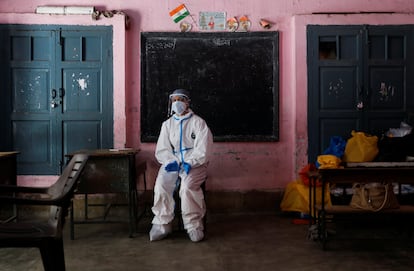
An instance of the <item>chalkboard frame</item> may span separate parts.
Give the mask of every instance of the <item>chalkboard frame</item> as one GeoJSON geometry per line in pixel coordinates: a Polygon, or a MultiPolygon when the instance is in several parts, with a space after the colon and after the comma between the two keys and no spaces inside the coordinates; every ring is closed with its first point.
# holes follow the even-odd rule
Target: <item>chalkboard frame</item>
{"type": "MultiPolygon", "coordinates": [[[[195,112],[206,120],[213,133],[214,141],[220,142],[270,142],[279,141],[279,33],[275,31],[265,32],[189,32],[185,33],[177,32],[141,32],[141,142],[156,142],[162,122],[167,118],[168,94],[176,88],[185,88],[190,90],[192,97],[192,107],[195,112]],[[183,78],[184,71],[176,71],[176,67],[168,67],[174,64],[167,61],[174,59],[170,51],[165,56],[163,50],[170,50],[166,44],[174,46],[174,50],[180,50],[180,41],[188,41],[189,39],[197,46],[199,42],[208,43],[214,40],[214,46],[210,46],[205,50],[213,50],[219,57],[225,45],[232,46],[232,50],[241,50],[254,54],[258,53],[257,58],[263,58],[264,65],[258,68],[264,71],[263,80],[258,73],[254,79],[258,81],[265,80],[268,84],[261,90],[256,88],[252,91],[245,91],[241,93],[237,93],[237,89],[228,90],[238,94],[233,96],[236,103],[242,99],[241,107],[236,110],[244,111],[240,114],[240,124],[251,126],[245,130],[250,133],[235,133],[231,131],[227,132],[215,133],[217,126],[222,124],[222,120],[226,118],[226,114],[209,118],[217,108],[207,106],[208,102],[203,95],[211,89],[203,89],[203,86],[197,86],[196,91],[192,89],[195,83],[191,82],[191,78],[183,78]],[[267,47],[259,48],[253,52],[248,48],[235,47],[243,43],[250,44],[254,42],[267,47]],[[168,69],[168,75],[172,74],[170,79],[158,74],[163,69],[168,69]],[[257,104],[248,100],[258,100],[260,96],[267,105],[257,104]],[[265,109],[266,118],[261,118],[261,114],[254,115],[256,111],[260,112],[265,109]],[[163,58],[153,62],[153,58],[162,57],[163,58]],[[164,79],[173,81],[173,83],[163,82],[164,79]],[[244,114],[251,109],[252,114],[244,114]],[[249,132],[250,127],[256,132],[249,132]],[[262,127],[263,131],[256,133],[262,127]],[[242,123],[248,119],[248,123],[242,123]],[[178,76],[173,73],[177,72],[178,76]],[[259,129],[255,129],[256,125],[259,129]]],[[[224,60],[234,64],[236,57],[227,60],[224,55],[224,60]]],[[[215,99],[220,99],[221,93],[214,92],[215,99]]],[[[232,124],[237,125],[238,118],[230,120],[232,124]]],[[[233,66],[237,67],[237,63],[233,66]]]]}

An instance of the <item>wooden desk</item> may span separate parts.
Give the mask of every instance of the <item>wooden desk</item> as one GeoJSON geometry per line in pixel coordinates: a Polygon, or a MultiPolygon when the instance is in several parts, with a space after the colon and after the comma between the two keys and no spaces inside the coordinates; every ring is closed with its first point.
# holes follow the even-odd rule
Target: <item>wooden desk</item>
{"type": "MultiPolygon", "coordinates": [[[[9,152],[0,152],[0,184],[13,185],[17,185],[17,174],[16,157],[19,152],[15,151],[11,151],[9,152]]],[[[11,206],[1,206],[0,211],[0,223],[7,222],[16,218],[17,214],[17,209],[15,205],[11,206]]]]}
{"type": "Polygon", "coordinates": [[[65,156],[70,157],[77,153],[87,153],[89,157],[82,176],[76,193],[84,195],[84,220],[75,220],[73,212],[74,209],[72,204],[70,216],[71,232],[71,239],[74,240],[74,224],[99,223],[118,223],[122,221],[110,221],[105,218],[112,205],[111,203],[103,204],[88,204],[88,194],[126,193],[128,196],[128,201],[127,205],[129,209],[129,235],[131,238],[136,231],[137,221],[137,195],[136,180],[135,157],[138,152],[137,150],[128,149],[116,150],[101,149],[99,150],[80,150],[65,156]],[[106,207],[104,217],[99,220],[91,220],[88,216],[88,206],[102,206],[106,207]]]}
{"type": "MultiPolygon", "coordinates": [[[[325,206],[324,202],[325,190],[330,188],[331,185],[346,185],[351,186],[355,182],[365,183],[376,182],[390,182],[399,185],[400,189],[402,184],[414,185],[414,163],[410,162],[394,163],[395,162],[385,163],[351,163],[348,167],[335,169],[319,169],[318,171],[309,173],[310,181],[309,195],[310,206],[309,206],[313,219],[312,224],[317,224],[318,234],[318,238],[325,250],[327,238],[326,225],[328,215],[347,215],[356,219],[377,217],[376,218],[388,216],[393,220],[397,216],[408,216],[409,220],[414,222],[414,205],[403,205],[398,209],[388,210],[384,210],[375,213],[370,211],[361,210],[350,207],[349,203],[344,205],[339,205],[325,206]],[[322,186],[322,196],[321,206],[316,206],[316,188],[315,184],[318,179],[322,186]]],[[[397,197],[402,195],[398,192],[397,197]]],[[[409,226],[408,220],[406,224],[409,226]]]]}

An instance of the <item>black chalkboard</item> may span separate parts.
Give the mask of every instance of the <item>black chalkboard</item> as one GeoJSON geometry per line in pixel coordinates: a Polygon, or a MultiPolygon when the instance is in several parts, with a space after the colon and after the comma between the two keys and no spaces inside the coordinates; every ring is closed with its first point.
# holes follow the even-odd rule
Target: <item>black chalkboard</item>
{"type": "Polygon", "coordinates": [[[278,32],[226,32],[204,33],[142,32],[141,38],[141,142],[155,142],[159,134],[161,123],[167,118],[168,104],[168,93],[177,88],[183,88],[189,90],[191,94],[191,106],[195,113],[205,119],[213,133],[215,141],[279,141],[279,135],[279,94],[278,79],[279,74],[278,39],[278,32]]]}

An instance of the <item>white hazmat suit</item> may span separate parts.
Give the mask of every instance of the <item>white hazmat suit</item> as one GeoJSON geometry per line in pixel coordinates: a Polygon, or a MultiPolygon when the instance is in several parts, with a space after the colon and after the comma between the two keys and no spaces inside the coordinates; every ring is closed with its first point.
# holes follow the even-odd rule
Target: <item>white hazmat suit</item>
{"type": "Polygon", "coordinates": [[[181,201],[181,208],[184,227],[190,236],[190,240],[197,241],[203,238],[203,220],[206,210],[203,192],[199,186],[205,181],[207,174],[208,157],[213,142],[211,132],[205,121],[188,108],[184,115],[179,115],[175,114],[167,120],[163,122],[156,147],[155,156],[158,161],[162,165],[159,170],[154,189],[154,204],[152,208],[154,215],[152,223],[153,227],[150,233],[150,240],[159,240],[165,237],[171,231],[170,224],[174,218],[174,209],[175,203],[173,198],[173,194],[178,178],[181,177],[181,184],[179,194],[181,201]],[[178,165],[178,170],[168,170],[167,165],[178,165]],[[196,231],[201,232],[202,236],[191,237],[196,231]]]}

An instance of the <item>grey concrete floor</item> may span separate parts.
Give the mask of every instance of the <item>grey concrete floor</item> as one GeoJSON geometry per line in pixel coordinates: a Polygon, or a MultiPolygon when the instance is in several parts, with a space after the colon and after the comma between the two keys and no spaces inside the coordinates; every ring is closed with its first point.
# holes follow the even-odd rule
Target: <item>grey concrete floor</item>
{"type": "MultiPolygon", "coordinates": [[[[143,270],[195,270],[257,271],[266,270],[351,270],[355,271],[360,270],[368,271],[373,270],[414,270],[414,245],[406,240],[362,239],[348,241],[339,239],[330,241],[327,250],[323,251],[318,243],[307,239],[308,226],[295,224],[292,217],[270,214],[229,214],[225,215],[211,214],[208,218],[206,239],[199,243],[192,243],[184,232],[176,231],[165,240],[154,242],[149,242],[148,233],[151,218],[144,218],[140,223],[138,232],[135,238],[128,238],[128,228],[126,224],[99,224],[77,225],[75,240],[69,239],[69,224],[65,229],[65,248],[66,266],[68,271],[143,270]]],[[[0,271],[28,271],[43,270],[40,255],[37,249],[7,248],[0,250],[0,271]]]]}

